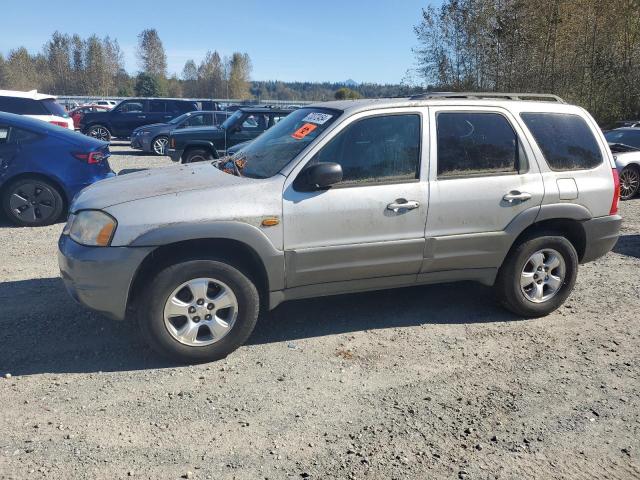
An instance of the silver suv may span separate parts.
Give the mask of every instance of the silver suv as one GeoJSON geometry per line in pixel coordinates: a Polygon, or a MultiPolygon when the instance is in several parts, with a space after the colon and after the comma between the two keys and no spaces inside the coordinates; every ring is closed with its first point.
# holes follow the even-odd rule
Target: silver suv
{"type": "Polygon", "coordinates": [[[251,334],[261,310],[267,311],[290,299],[471,279],[495,287],[504,306],[522,318],[547,315],[564,302],[574,287],[579,265],[608,253],[617,240],[621,219],[617,212],[619,184],[613,157],[595,121],[584,109],[566,104],[555,96],[476,94],[434,94],[411,98],[329,102],[297,109],[234,156],[200,164],[187,164],[141,172],[102,181],[82,191],[72,204],[70,217],[59,241],[59,266],[68,291],[78,302],[116,319],[137,318],[143,335],[154,348],[181,361],[196,362],[222,358],[240,346],[251,334]]]}

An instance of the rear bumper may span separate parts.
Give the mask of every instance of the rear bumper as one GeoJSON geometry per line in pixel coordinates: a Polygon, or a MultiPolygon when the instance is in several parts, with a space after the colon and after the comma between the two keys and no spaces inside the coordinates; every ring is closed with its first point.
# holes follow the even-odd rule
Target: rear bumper
{"type": "Polygon", "coordinates": [[[583,222],[583,225],[586,237],[586,248],[581,263],[590,262],[608,253],[614,246],[618,239],[622,221],[622,217],[618,215],[613,215],[595,218],[583,222]]]}
{"type": "Polygon", "coordinates": [[[172,161],[176,162],[180,162],[182,156],[183,150],[178,150],[169,148],[167,151],[168,156],[170,157],[172,161]]]}
{"type": "Polygon", "coordinates": [[[130,287],[136,272],[146,255],[152,251],[154,247],[89,247],[78,244],[64,234],[59,240],[58,261],[61,275],[68,293],[78,302],[93,310],[114,319],[121,320],[125,318],[127,304],[130,287]]]}

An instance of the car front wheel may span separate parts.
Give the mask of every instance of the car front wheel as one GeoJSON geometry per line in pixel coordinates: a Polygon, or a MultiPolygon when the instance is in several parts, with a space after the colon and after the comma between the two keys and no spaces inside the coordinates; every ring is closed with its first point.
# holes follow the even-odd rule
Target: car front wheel
{"type": "Polygon", "coordinates": [[[547,315],[557,309],[568,297],[573,289],[577,277],[578,261],[578,255],[572,244],[564,237],[551,234],[528,239],[522,242],[510,252],[501,269],[496,282],[496,289],[502,304],[509,310],[518,315],[525,317],[538,317],[547,315]]]}
{"type": "Polygon", "coordinates": [[[162,136],[155,138],[152,143],[152,147],[153,151],[156,155],[165,155],[168,142],[168,138],[165,136],[162,136]]]}
{"type": "Polygon", "coordinates": [[[108,128],[102,125],[92,125],[87,131],[87,135],[100,140],[108,142],[111,140],[111,134],[108,128]]]}
{"type": "Polygon", "coordinates": [[[253,330],[258,317],[260,304],[257,288],[247,275],[233,266],[219,260],[190,260],[167,267],[157,274],[144,290],[136,307],[142,335],[156,351],[175,360],[186,363],[208,362],[223,358],[243,344],[253,330]]]}

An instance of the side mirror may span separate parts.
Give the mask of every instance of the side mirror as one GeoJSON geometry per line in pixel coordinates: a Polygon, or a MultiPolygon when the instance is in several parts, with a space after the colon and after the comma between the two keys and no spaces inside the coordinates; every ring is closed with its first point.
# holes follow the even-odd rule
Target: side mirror
{"type": "Polygon", "coordinates": [[[303,170],[294,183],[294,188],[300,191],[312,191],[325,189],[341,181],[343,176],[342,166],[336,163],[324,162],[312,165],[303,170]]]}

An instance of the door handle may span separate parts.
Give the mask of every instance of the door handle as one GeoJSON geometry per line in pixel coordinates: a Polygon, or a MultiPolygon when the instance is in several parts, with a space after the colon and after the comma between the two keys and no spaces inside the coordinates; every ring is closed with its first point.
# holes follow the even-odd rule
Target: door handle
{"type": "Polygon", "coordinates": [[[398,211],[403,210],[412,210],[417,208],[421,205],[416,201],[408,201],[403,198],[401,198],[387,205],[387,209],[397,213],[398,211]]]}
{"type": "Polygon", "coordinates": [[[137,119],[138,118],[141,119],[145,119],[146,117],[146,115],[138,115],[137,119]]]}
{"type": "Polygon", "coordinates": [[[517,191],[518,190],[513,190],[503,196],[503,200],[509,203],[524,202],[529,200],[533,197],[530,193],[517,191]]]}

